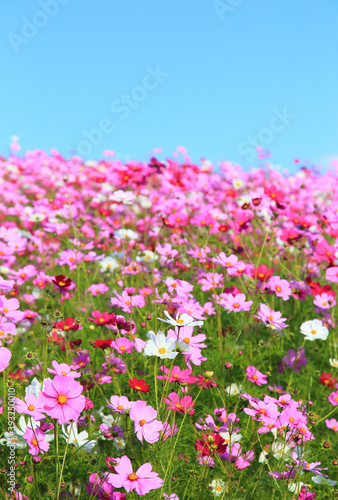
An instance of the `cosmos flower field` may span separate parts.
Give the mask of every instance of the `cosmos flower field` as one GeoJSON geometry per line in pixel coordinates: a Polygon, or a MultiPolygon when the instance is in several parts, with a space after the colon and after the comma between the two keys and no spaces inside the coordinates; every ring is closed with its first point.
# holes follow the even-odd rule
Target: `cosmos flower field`
{"type": "Polygon", "coordinates": [[[145,498],[178,500],[239,499],[315,500],[338,498],[338,346],[336,305],[338,276],[338,164],[322,175],[299,161],[297,173],[285,175],[266,164],[250,172],[223,160],[216,171],[207,159],[194,164],[184,151],[165,160],[135,161],[124,163],[107,154],[101,161],[87,161],[75,156],[67,160],[53,149],[50,154],[37,150],[0,159],[0,413],[0,498],[17,500],[72,499],[76,500],[145,498]]]}

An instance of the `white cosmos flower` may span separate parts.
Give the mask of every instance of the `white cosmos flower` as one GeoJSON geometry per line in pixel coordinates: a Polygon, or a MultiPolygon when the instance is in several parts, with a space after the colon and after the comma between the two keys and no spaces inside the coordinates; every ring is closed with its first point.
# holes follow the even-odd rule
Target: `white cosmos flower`
{"type": "Polygon", "coordinates": [[[333,480],[331,480],[328,478],[321,476],[312,476],[312,481],[319,485],[323,484],[326,485],[335,486],[337,483],[337,481],[333,480]]]}
{"type": "Polygon", "coordinates": [[[226,444],[230,444],[230,440],[232,445],[237,442],[239,442],[242,437],[242,435],[238,433],[232,433],[231,436],[229,432],[219,432],[219,435],[224,439],[225,443],[226,444]]]}
{"type": "Polygon", "coordinates": [[[203,321],[195,321],[192,317],[185,313],[182,314],[178,313],[176,315],[176,319],[172,318],[167,311],[164,311],[165,316],[169,319],[166,320],[159,318],[158,319],[163,322],[167,323],[173,326],[181,327],[186,326],[192,327],[195,326],[199,326],[203,325],[203,321]]]}
{"type": "Polygon", "coordinates": [[[237,384],[233,383],[232,385],[227,387],[225,390],[226,393],[230,395],[237,395],[241,393],[243,389],[243,387],[241,386],[237,386],[237,384]]]}
{"type": "Polygon", "coordinates": [[[41,213],[33,213],[29,215],[29,220],[32,222],[39,222],[43,221],[46,217],[46,215],[41,213]]]}
{"type": "Polygon", "coordinates": [[[109,196],[109,199],[112,201],[120,202],[125,205],[131,205],[135,200],[135,196],[132,192],[128,191],[118,190],[109,196]]]}
{"type": "Polygon", "coordinates": [[[338,359],[332,358],[334,359],[330,358],[329,361],[331,366],[335,368],[338,368],[338,359]]]}
{"type": "Polygon", "coordinates": [[[163,359],[169,358],[170,359],[174,359],[179,352],[175,350],[176,348],[176,340],[173,338],[167,338],[164,333],[160,331],[155,335],[155,333],[151,331],[146,335],[149,339],[147,342],[143,352],[143,356],[157,356],[163,359]]]}
{"type": "Polygon", "coordinates": [[[223,492],[225,488],[226,484],[222,479],[217,478],[217,479],[212,480],[209,486],[210,491],[216,496],[220,496],[223,492]]]}
{"type": "Polygon", "coordinates": [[[326,340],[328,336],[329,332],[327,328],[323,325],[321,321],[317,319],[313,320],[310,320],[305,322],[301,324],[300,330],[303,335],[305,335],[305,339],[308,340],[312,341],[317,339],[326,340]]]}
{"type": "Polygon", "coordinates": [[[108,271],[112,272],[113,271],[119,267],[119,265],[118,261],[114,258],[110,256],[107,257],[106,257],[101,261],[100,262],[100,268],[102,272],[108,271]]]}
{"type": "Polygon", "coordinates": [[[137,262],[143,262],[141,261],[148,262],[146,261],[152,262],[158,259],[158,257],[153,251],[149,250],[144,250],[141,255],[135,257],[137,262]]]}
{"type": "Polygon", "coordinates": [[[114,232],[114,235],[119,239],[125,239],[129,238],[130,239],[135,239],[138,237],[138,233],[130,229],[126,229],[122,228],[114,232]]]}
{"type": "Polygon", "coordinates": [[[88,431],[83,431],[79,433],[77,426],[75,422],[73,422],[71,430],[69,425],[67,428],[63,425],[62,426],[63,438],[71,444],[78,448],[84,449],[87,453],[91,452],[96,443],[96,440],[88,440],[88,431]]]}

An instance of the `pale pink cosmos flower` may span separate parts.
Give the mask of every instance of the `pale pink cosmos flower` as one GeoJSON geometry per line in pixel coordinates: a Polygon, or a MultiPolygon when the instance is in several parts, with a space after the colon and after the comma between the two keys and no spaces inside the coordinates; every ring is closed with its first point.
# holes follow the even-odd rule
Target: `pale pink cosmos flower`
{"type": "Polygon", "coordinates": [[[17,271],[13,271],[13,269],[10,273],[10,278],[14,279],[19,286],[23,284],[38,273],[35,267],[35,266],[30,264],[22,268],[17,271]]]}
{"type": "Polygon", "coordinates": [[[13,321],[20,321],[24,318],[24,313],[18,310],[20,306],[18,299],[14,298],[8,299],[4,296],[0,296],[0,313],[4,314],[5,317],[10,319],[13,321]]]}
{"type": "Polygon", "coordinates": [[[22,437],[26,440],[29,447],[29,454],[36,456],[40,453],[42,454],[49,449],[50,445],[45,439],[45,434],[40,428],[36,428],[34,431],[30,428],[28,426],[25,432],[22,437]]]}
{"type": "Polygon", "coordinates": [[[81,374],[75,371],[72,371],[74,367],[73,365],[68,365],[64,363],[60,363],[60,365],[56,360],[52,361],[52,365],[54,369],[47,368],[47,369],[51,374],[55,375],[59,375],[68,376],[73,378],[77,378],[81,376],[81,374]]]}
{"type": "Polygon", "coordinates": [[[152,490],[160,488],[163,483],[163,479],[159,478],[157,473],[152,472],[152,467],[150,463],[145,463],[134,473],[130,459],[125,455],[120,458],[119,464],[114,466],[116,474],[109,474],[107,481],[111,483],[116,488],[124,487],[128,493],[134,490],[140,495],[144,495],[152,490]]]}
{"type": "Polygon", "coordinates": [[[335,306],[336,305],[336,301],[333,296],[326,294],[328,293],[323,293],[315,296],[315,298],[313,302],[314,305],[322,309],[329,309],[335,306]]]}
{"type": "Polygon", "coordinates": [[[333,419],[327,419],[326,418],[325,423],[327,427],[327,428],[331,429],[337,432],[338,432],[338,420],[331,418],[333,419]]]}
{"type": "Polygon", "coordinates": [[[34,418],[34,420],[38,421],[47,417],[43,412],[43,406],[41,402],[35,395],[31,394],[25,394],[25,400],[23,401],[18,398],[15,398],[15,411],[21,414],[23,413],[29,415],[34,418]]]}
{"type": "Polygon", "coordinates": [[[336,283],[338,282],[338,267],[331,267],[326,270],[326,277],[325,275],[326,280],[336,283]]]}
{"type": "Polygon", "coordinates": [[[159,440],[159,434],[162,429],[162,422],[156,420],[157,415],[157,411],[149,405],[144,401],[139,400],[132,405],[129,416],[134,422],[134,429],[137,437],[142,443],[143,439],[149,443],[153,443],[159,440]]]}
{"type": "Polygon", "coordinates": [[[63,251],[60,256],[59,263],[57,263],[61,266],[65,265],[69,265],[69,269],[71,270],[75,270],[77,266],[77,264],[81,262],[81,261],[85,255],[81,252],[79,251],[75,251],[71,249],[70,249],[63,251]]]}
{"type": "Polygon", "coordinates": [[[109,291],[109,287],[105,284],[104,283],[100,283],[98,284],[92,284],[88,289],[88,290],[93,296],[97,296],[99,294],[103,295],[105,292],[109,291]]]}
{"type": "Polygon", "coordinates": [[[267,375],[262,374],[256,367],[252,366],[248,366],[246,369],[247,379],[252,382],[255,383],[260,386],[267,383],[267,375]]]}
{"type": "Polygon", "coordinates": [[[108,408],[112,409],[113,412],[117,412],[121,414],[123,414],[126,410],[130,410],[131,407],[133,402],[129,401],[127,397],[126,396],[122,396],[113,395],[110,399],[110,404],[107,400],[107,404],[108,408]]]}
{"type": "Polygon", "coordinates": [[[60,424],[68,423],[71,420],[77,421],[85,406],[85,396],[81,394],[83,389],[82,385],[71,377],[60,375],[62,376],[56,376],[52,381],[48,379],[45,381],[44,390],[40,393],[39,398],[43,405],[44,412],[51,417],[57,419],[60,424]]]}
{"type": "Polygon", "coordinates": [[[220,305],[222,305],[229,312],[231,311],[236,312],[245,311],[249,311],[253,302],[254,301],[246,301],[246,299],[245,294],[241,293],[234,296],[231,294],[226,294],[226,298],[220,300],[220,305]]]}
{"type": "Polygon", "coordinates": [[[276,293],[277,297],[281,297],[284,301],[288,300],[292,293],[292,291],[288,281],[277,276],[273,276],[268,282],[268,285],[270,289],[276,293]]]}
{"type": "Polygon", "coordinates": [[[214,258],[213,257],[213,262],[222,266],[223,267],[230,268],[235,266],[238,261],[238,257],[234,256],[236,255],[230,255],[228,258],[224,252],[221,252],[218,257],[214,258]]]}
{"type": "Polygon", "coordinates": [[[170,277],[163,281],[167,285],[169,294],[173,294],[175,291],[178,296],[182,296],[185,297],[190,294],[190,293],[193,289],[193,285],[192,285],[186,281],[170,277]]]}
{"type": "MultiPolygon", "coordinates": [[[[9,365],[10,360],[12,356],[12,354],[10,350],[8,348],[4,347],[0,347],[0,368],[0,372],[3,372],[9,365]]],[[[1,340],[0,342],[0,346],[1,346],[1,340]]]]}
{"type": "Polygon", "coordinates": [[[13,280],[6,280],[2,277],[0,275],[0,290],[4,291],[6,293],[10,292],[12,289],[15,283],[15,281],[13,280]]]}
{"type": "Polygon", "coordinates": [[[266,323],[266,326],[279,331],[288,326],[284,322],[286,318],[281,318],[282,314],[278,311],[271,309],[266,305],[260,302],[260,308],[257,312],[257,315],[252,316],[262,320],[262,321],[266,323]]]}
{"type": "Polygon", "coordinates": [[[145,300],[143,296],[138,294],[130,296],[125,289],[120,296],[117,292],[114,291],[116,298],[111,297],[110,301],[111,305],[115,307],[120,307],[123,311],[127,313],[131,313],[132,307],[143,308],[145,305],[145,300]]]}

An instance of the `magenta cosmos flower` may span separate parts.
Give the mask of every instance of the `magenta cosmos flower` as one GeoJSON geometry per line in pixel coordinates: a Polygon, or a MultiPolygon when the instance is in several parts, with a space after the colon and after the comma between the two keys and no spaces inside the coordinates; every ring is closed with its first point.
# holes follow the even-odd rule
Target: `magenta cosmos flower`
{"type": "Polygon", "coordinates": [[[252,382],[255,383],[260,386],[267,383],[267,375],[262,374],[256,367],[252,366],[248,366],[246,369],[247,379],[252,382]]]}
{"type": "Polygon", "coordinates": [[[164,481],[158,477],[158,473],[152,472],[152,466],[149,462],[144,464],[135,472],[133,472],[131,461],[126,455],[121,457],[119,464],[114,467],[116,474],[109,474],[107,481],[111,483],[114,487],[119,488],[124,487],[127,492],[131,492],[135,489],[139,495],[144,495],[152,490],[160,488],[164,481]]]}
{"type": "Polygon", "coordinates": [[[54,378],[53,381],[47,380],[46,379],[44,391],[40,393],[39,398],[43,405],[43,409],[46,414],[53,418],[56,418],[60,424],[68,423],[71,420],[77,421],[78,417],[85,407],[85,396],[81,395],[83,388],[81,384],[70,377],[61,375],[54,378]]]}

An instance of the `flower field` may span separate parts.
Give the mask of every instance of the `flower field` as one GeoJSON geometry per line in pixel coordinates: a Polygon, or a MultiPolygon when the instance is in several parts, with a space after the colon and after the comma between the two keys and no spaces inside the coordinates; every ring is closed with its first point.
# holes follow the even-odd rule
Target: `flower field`
{"type": "Polygon", "coordinates": [[[194,164],[183,150],[168,159],[123,163],[108,154],[100,161],[87,161],[75,156],[67,160],[53,149],[50,154],[37,150],[0,159],[0,449],[0,498],[20,500],[68,499],[78,500],[139,498],[180,500],[237,499],[315,500],[338,498],[338,345],[336,303],[338,276],[338,160],[324,175],[300,164],[298,173],[285,175],[265,164],[249,173],[229,162],[221,161],[217,171],[207,159],[194,164]]]}

